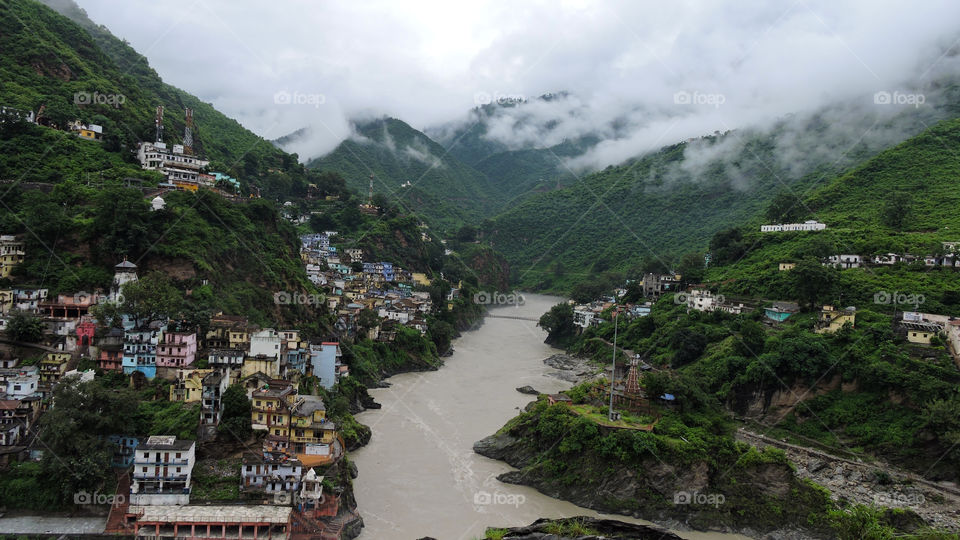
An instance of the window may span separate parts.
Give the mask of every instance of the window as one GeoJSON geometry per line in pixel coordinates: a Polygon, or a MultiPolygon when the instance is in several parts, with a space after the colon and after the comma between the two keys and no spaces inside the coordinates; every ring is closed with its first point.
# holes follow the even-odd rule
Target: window
{"type": "Polygon", "coordinates": [[[180,473],[181,471],[181,467],[177,467],[176,470],[176,472],[180,473]]]}
{"type": "Polygon", "coordinates": [[[147,467],[142,467],[142,472],[146,473],[147,471],[147,467]]]}
{"type": "Polygon", "coordinates": [[[252,470],[252,466],[247,464],[246,469],[247,472],[251,472],[252,470]]]}
{"type": "Polygon", "coordinates": [[[178,451],[175,455],[176,458],[181,458],[181,453],[179,452],[178,451]]]}

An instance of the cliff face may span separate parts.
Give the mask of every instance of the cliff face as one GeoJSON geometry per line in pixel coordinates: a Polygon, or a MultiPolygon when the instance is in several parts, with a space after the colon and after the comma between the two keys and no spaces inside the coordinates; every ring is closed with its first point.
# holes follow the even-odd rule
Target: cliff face
{"type": "Polygon", "coordinates": [[[548,495],[599,511],[627,515],[672,527],[738,532],[750,535],[775,532],[791,536],[798,533],[805,537],[829,537],[825,524],[816,522],[829,505],[828,494],[798,479],[782,454],[761,452],[730,443],[726,448],[707,448],[704,456],[683,455],[669,451],[670,437],[649,434],[636,438],[628,431],[584,430],[580,419],[571,414],[549,411],[564,406],[539,403],[528,412],[513,420],[499,433],[476,442],[474,451],[487,457],[504,461],[517,468],[498,477],[503,482],[531,486],[548,495]]]}
{"type": "Polygon", "coordinates": [[[637,540],[680,540],[681,537],[659,527],[626,523],[614,520],[592,518],[588,517],[576,517],[560,520],[540,519],[528,526],[499,529],[506,532],[502,538],[512,540],[540,540],[547,538],[558,540],[612,539],[637,540]]]}

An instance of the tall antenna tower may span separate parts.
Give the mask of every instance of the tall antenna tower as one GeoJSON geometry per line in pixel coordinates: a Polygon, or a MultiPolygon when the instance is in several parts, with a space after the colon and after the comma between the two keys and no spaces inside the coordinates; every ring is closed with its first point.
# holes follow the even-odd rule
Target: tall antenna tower
{"type": "Polygon", "coordinates": [[[373,184],[374,176],[372,173],[369,178],[368,200],[368,204],[369,206],[373,206],[373,200],[372,202],[373,194],[373,184]]]}
{"type": "Polygon", "coordinates": [[[155,125],[156,127],[156,142],[163,142],[163,105],[158,105],[156,111],[155,125]]]}
{"type": "Polygon", "coordinates": [[[192,133],[193,127],[193,112],[191,108],[186,108],[185,111],[186,116],[183,143],[185,153],[192,154],[193,152],[193,137],[192,133]]]}

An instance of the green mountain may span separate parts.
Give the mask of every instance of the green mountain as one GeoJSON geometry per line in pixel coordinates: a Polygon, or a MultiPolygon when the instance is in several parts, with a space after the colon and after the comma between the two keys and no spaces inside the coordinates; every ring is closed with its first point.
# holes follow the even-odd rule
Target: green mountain
{"type": "Polygon", "coordinates": [[[922,110],[901,111],[887,116],[851,105],[848,111],[839,105],[811,116],[785,118],[768,129],[744,129],[672,145],[629,162],[588,175],[570,187],[532,196],[484,224],[483,236],[510,261],[520,285],[536,289],[567,290],[573,284],[608,271],[626,272],[639,267],[677,269],[682,254],[696,252],[703,256],[713,234],[757,216],[780,192],[802,194],[864,161],[886,147],[924,130],[926,126],[956,114],[957,86],[951,81],[941,81],[936,90],[937,104],[922,110]]]}
{"type": "Polygon", "coordinates": [[[388,201],[406,211],[418,214],[442,229],[449,229],[467,222],[478,222],[484,217],[493,213],[502,202],[502,197],[484,175],[450,155],[447,150],[421,132],[414,129],[404,122],[393,118],[383,118],[355,125],[356,135],[342,142],[333,152],[307,163],[309,168],[321,171],[338,171],[346,180],[348,186],[362,193],[367,193],[370,175],[374,175],[374,191],[385,196],[388,201]]]}
{"type": "Polygon", "coordinates": [[[211,160],[211,168],[239,178],[244,188],[258,187],[264,195],[281,196],[306,193],[307,175],[296,165],[296,160],[194,96],[163,82],[144,57],[102,27],[95,24],[70,0],[50,0],[49,4],[64,13],[66,17],[33,0],[0,1],[0,52],[0,105],[26,111],[43,111],[42,123],[62,128],[74,120],[102,125],[104,129],[104,145],[79,150],[88,155],[84,166],[69,170],[56,156],[78,151],[78,142],[69,133],[51,131],[34,136],[39,144],[16,155],[6,154],[0,162],[0,178],[45,181],[82,172],[98,171],[101,178],[120,178],[127,176],[156,179],[139,171],[130,154],[139,142],[155,140],[155,112],[157,106],[164,106],[164,140],[169,144],[181,143],[183,139],[186,107],[194,110],[194,147],[197,153],[211,160]],[[42,152],[52,146],[50,154],[42,152]]]}
{"type": "MultiPolygon", "coordinates": [[[[837,254],[872,256],[890,253],[908,253],[918,256],[943,254],[942,242],[957,241],[960,236],[960,216],[956,212],[960,199],[957,189],[960,176],[960,155],[953,150],[960,144],[960,118],[937,124],[919,135],[887,150],[802,197],[789,202],[797,219],[815,219],[826,224],[828,229],[814,234],[794,233],[761,233],[758,229],[764,218],[757,216],[735,231],[718,236],[712,243],[716,267],[708,270],[707,278],[712,281],[730,281],[724,288],[731,292],[775,298],[789,298],[793,293],[790,272],[777,272],[778,262],[798,262],[810,257],[820,258],[837,254]]],[[[946,268],[929,268],[920,263],[846,270],[837,274],[834,284],[820,293],[823,301],[841,300],[845,304],[868,304],[882,291],[924,295],[923,310],[960,316],[960,291],[954,271],[946,268]]]]}

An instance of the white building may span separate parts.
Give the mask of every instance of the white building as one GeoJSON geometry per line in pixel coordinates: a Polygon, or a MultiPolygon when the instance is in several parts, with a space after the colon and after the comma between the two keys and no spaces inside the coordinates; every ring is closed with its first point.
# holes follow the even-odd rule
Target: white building
{"type": "Polygon", "coordinates": [[[48,296],[48,289],[13,288],[13,309],[33,313],[39,313],[39,303],[46,300],[48,296]]]}
{"type": "Polygon", "coordinates": [[[281,339],[279,333],[275,330],[271,328],[267,328],[251,335],[249,356],[254,357],[261,355],[267,356],[279,359],[281,351],[281,339]]]}
{"type": "Polygon", "coordinates": [[[195,464],[195,441],[179,440],[174,436],[158,435],[149,437],[146,442],[136,447],[132,473],[133,478],[130,501],[131,505],[187,505],[189,500],[192,470],[195,464]]]}
{"type": "Polygon", "coordinates": [[[762,225],[760,229],[763,232],[775,232],[798,231],[818,231],[826,229],[826,225],[814,220],[808,220],[803,223],[778,224],[768,225],[762,225]]]}
{"type": "Polygon", "coordinates": [[[862,266],[863,262],[861,255],[839,254],[841,255],[832,255],[827,258],[827,261],[822,264],[825,266],[832,266],[843,269],[858,268],[862,266]]]}
{"type": "Polygon", "coordinates": [[[166,144],[161,142],[146,142],[139,146],[137,156],[142,168],[148,170],[157,170],[164,174],[169,182],[179,181],[199,184],[199,170],[209,165],[209,161],[184,153],[183,145],[173,145],[172,150],[167,148],[166,144]]]}
{"type": "Polygon", "coordinates": [[[587,306],[578,306],[574,309],[573,314],[574,324],[584,329],[589,327],[595,317],[595,313],[587,306]]]}
{"type": "Polygon", "coordinates": [[[252,453],[248,453],[243,456],[241,472],[242,480],[241,488],[245,491],[252,490],[262,490],[268,494],[287,493],[294,494],[300,487],[300,481],[303,471],[303,466],[300,461],[281,452],[263,452],[262,456],[252,453]]]}
{"type": "Polygon", "coordinates": [[[38,367],[34,366],[24,366],[16,369],[16,373],[6,378],[5,387],[5,391],[8,399],[20,399],[34,395],[38,392],[38,388],[40,380],[38,367]]]}

